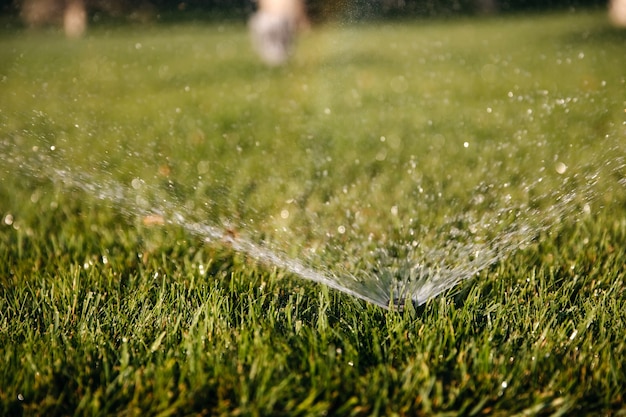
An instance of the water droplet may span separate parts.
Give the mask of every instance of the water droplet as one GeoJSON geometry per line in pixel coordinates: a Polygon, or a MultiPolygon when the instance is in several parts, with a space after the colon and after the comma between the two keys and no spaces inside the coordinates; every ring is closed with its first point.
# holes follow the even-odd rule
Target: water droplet
{"type": "Polygon", "coordinates": [[[138,178],[134,178],[131,182],[131,185],[134,189],[138,190],[137,189],[141,188],[143,182],[142,180],[138,178]]]}
{"type": "Polygon", "coordinates": [[[20,401],[24,401],[24,397],[20,392],[17,396],[18,400],[20,401]]]}
{"type": "Polygon", "coordinates": [[[13,216],[10,213],[6,215],[4,219],[4,223],[7,225],[12,225],[14,220],[13,216]]]}
{"type": "Polygon", "coordinates": [[[338,233],[343,234],[347,231],[346,230],[345,226],[341,225],[337,228],[338,232],[338,233]]]}
{"type": "Polygon", "coordinates": [[[557,173],[560,174],[564,174],[566,171],[568,167],[562,162],[558,162],[555,168],[557,173]]]}
{"type": "Polygon", "coordinates": [[[282,219],[286,219],[288,218],[290,214],[288,210],[287,209],[283,209],[280,214],[280,215],[282,219]]]}
{"type": "Polygon", "coordinates": [[[468,142],[464,142],[463,144],[464,148],[468,148],[469,147],[469,143],[468,142]]]}
{"type": "Polygon", "coordinates": [[[507,381],[503,381],[501,384],[501,386],[504,390],[505,389],[509,386],[508,385],[507,381]]]}

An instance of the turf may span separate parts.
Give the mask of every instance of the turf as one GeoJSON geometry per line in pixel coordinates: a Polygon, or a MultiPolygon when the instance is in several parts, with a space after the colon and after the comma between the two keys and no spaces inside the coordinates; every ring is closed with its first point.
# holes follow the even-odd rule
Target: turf
{"type": "Polygon", "coordinates": [[[265,68],[252,53],[244,25],[191,23],[148,26],[95,26],[85,39],[69,42],[56,32],[4,31],[0,39],[0,413],[8,415],[222,415],[500,415],[625,414],[626,313],[624,283],[626,256],[625,122],[626,118],[626,33],[608,27],[604,13],[580,12],[563,14],[317,27],[300,38],[293,60],[284,68],[265,68]],[[390,311],[301,278],[285,269],[234,250],[228,240],[241,236],[297,258],[320,270],[383,275],[382,265],[440,248],[439,260],[460,267],[466,262],[447,242],[494,243],[502,233],[521,230],[531,228],[523,245],[514,245],[485,270],[421,306],[390,311]],[[218,227],[225,239],[201,233],[202,224],[218,227]]]}

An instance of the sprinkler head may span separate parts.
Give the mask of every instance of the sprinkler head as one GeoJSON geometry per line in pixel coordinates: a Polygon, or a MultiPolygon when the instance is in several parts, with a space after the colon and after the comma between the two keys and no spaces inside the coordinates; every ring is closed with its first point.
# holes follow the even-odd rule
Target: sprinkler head
{"type": "Polygon", "coordinates": [[[404,310],[405,305],[406,301],[406,298],[394,297],[392,301],[393,301],[391,309],[399,312],[403,312],[404,310]]]}

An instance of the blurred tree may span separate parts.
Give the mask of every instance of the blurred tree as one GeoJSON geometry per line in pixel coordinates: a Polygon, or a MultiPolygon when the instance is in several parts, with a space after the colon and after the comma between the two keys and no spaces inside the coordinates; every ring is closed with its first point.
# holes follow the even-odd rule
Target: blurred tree
{"type": "Polygon", "coordinates": [[[605,6],[608,0],[307,0],[308,8],[314,16],[329,17],[364,18],[416,16],[430,16],[460,14],[488,14],[498,12],[520,11],[538,9],[549,9],[571,7],[605,6]]]}
{"type": "Polygon", "coordinates": [[[475,0],[476,8],[477,11],[482,14],[491,14],[496,13],[499,9],[499,7],[498,0],[475,0]]]}

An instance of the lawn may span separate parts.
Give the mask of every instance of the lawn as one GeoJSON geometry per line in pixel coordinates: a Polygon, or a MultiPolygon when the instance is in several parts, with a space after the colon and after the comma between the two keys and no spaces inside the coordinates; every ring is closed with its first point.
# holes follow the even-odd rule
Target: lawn
{"type": "Polygon", "coordinates": [[[84,39],[69,41],[52,28],[37,32],[5,28],[0,34],[0,415],[435,415],[497,415],[626,414],[626,293],[626,32],[610,28],[604,12],[579,11],[543,15],[317,26],[301,36],[289,65],[267,69],[253,53],[244,24],[191,22],[133,26],[103,24],[91,28],[84,39]]]}

